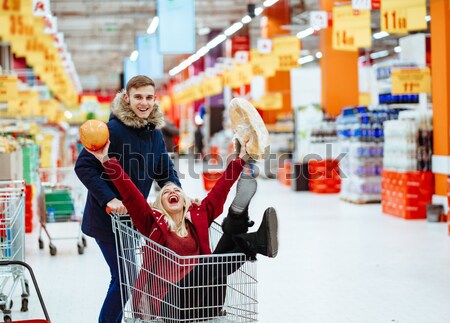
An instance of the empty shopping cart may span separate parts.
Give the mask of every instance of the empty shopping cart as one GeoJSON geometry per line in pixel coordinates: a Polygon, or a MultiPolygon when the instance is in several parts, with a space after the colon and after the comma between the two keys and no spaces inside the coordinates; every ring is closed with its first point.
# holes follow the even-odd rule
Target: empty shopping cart
{"type": "MultiPolygon", "coordinates": [[[[20,320],[19,323],[50,323],[50,319],[41,293],[34,274],[32,269],[29,265],[22,261],[14,260],[0,260],[0,271],[17,271],[24,272],[25,267],[28,271],[34,286],[36,294],[38,297],[42,310],[44,317],[45,315],[45,320],[40,319],[20,320]]],[[[4,314],[4,322],[13,322],[10,315],[4,314]]]]}
{"type": "MultiPolygon", "coordinates": [[[[256,262],[247,262],[245,254],[219,254],[199,256],[179,256],[172,251],[152,241],[133,228],[130,218],[112,215],[114,232],[116,237],[124,318],[125,322],[197,322],[201,321],[216,322],[257,322],[257,297],[256,262]]],[[[210,240],[213,248],[221,236],[221,226],[214,223],[210,230],[210,240]]]]}
{"type": "Polygon", "coordinates": [[[42,238],[42,231],[44,231],[49,240],[49,251],[52,256],[56,255],[57,249],[53,242],[54,240],[69,239],[77,239],[78,254],[83,254],[84,250],[87,245],[85,236],[82,234],[80,224],[77,228],[77,232],[70,234],[66,236],[52,237],[49,232],[47,226],[52,223],[73,222],[77,222],[81,224],[85,193],[85,188],[78,179],[72,167],[62,167],[60,168],[39,168],[38,171],[40,179],[40,192],[39,196],[40,222],[39,237],[38,241],[40,250],[44,248],[44,242],[42,238]]]}
{"type": "MultiPolygon", "coordinates": [[[[25,181],[0,181],[0,261],[6,260],[23,261],[25,256],[25,252],[24,248],[25,242],[25,229],[24,225],[25,217],[25,211],[24,207],[25,199],[25,181]]],[[[11,309],[13,305],[13,294],[20,283],[22,289],[21,300],[21,311],[24,312],[28,311],[28,302],[29,290],[28,283],[24,276],[23,268],[14,266],[9,267],[0,267],[0,309],[3,313],[5,321],[11,321],[11,309]]]]}

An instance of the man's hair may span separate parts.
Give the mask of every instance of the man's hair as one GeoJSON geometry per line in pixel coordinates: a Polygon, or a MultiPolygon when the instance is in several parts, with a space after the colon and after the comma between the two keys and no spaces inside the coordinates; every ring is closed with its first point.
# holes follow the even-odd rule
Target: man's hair
{"type": "Polygon", "coordinates": [[[146,86],[153,86],[155,89],[155,82],[150,78],[144,75],[138,75],[133,77],[127,82],[126,87],[126,93],[129,95],[131,88],[135,88],[135,89],[146,86]]]}

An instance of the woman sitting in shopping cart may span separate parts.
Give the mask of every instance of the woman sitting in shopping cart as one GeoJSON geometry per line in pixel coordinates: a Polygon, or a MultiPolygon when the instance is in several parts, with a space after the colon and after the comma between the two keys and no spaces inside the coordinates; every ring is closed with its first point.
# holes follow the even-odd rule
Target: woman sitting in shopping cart
{"type": "MultiPolygon", "coordinates": [[[[150,205],[128,177],[116,159],[108,157],[109,142],[101,151],[90,151],[104,166],[105,172],[120,192],[123,202],[135,226],[140,233],[161,245],[170,249],[180,256],[208,255],[212,253],[210,248],[209,233],[209,228],[215,219],[221,215],[230,189],[239,177],[237,193],[222,224],[223,234],[213,254],[244,253],[249,261],[256,259],[256,254],[261,254],[268,257],[276,257],[278,249],[277,224],[276,210],[269,208],[264,212],[262,223],[256,232],[248,233],[248,228],[254,224],[249,220],[248,207],[251,199],[256,191],[256,180],[250,175],[241,174],[248,157],[244,143],[241,147],[240,153],[230,162],[220,178],[212,189],[199,205],[193,204],[178,185],[170,183],[165,185],[158,194],[154,203],[150,205]]],[[[180,273],[165,273],[167,279],[174,283],[190,285],[197,283],[199,273],[191,269],[180,268],[186,272],[180,273]],[[185,278],[181,281],[171,281],[170,277],[185,278]]],[[[237,270],[240,265],[235,266],[226,266],[207,275],[212,282],[223,282],[226,276],[237,270]]],[[[157,286],[154,290],[161,294],[170,294],[169,287],[157,286]]],[[[155,315],[164,315],[164,302],[161,302],[160,309],[152,307],[155,315]]],[[[152,278],[140,276],[135,284],[142,284],[144,280],[152,278]]],[[[145,266],[151,266],[156,260],[152,257],[145,266]]],[[[215,316],[210,313],[202,313],[200,317],[208,317],[215,316]]],[[[221,315],[215,306],[215,315],[221,315]]],[[[133,304],[137,302],[135,294],[133,304]]],[[[183,304],[190,307],[193,304],[183,304]]],[[[200,313],[195,313],[197,319],[200,313]]],[[[185,313],[184,317],[190,315],[185,313]]]]}

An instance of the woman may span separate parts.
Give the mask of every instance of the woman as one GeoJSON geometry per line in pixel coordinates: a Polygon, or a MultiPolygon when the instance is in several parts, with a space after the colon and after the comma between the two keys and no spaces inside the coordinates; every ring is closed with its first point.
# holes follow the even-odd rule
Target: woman
{"type": "MultiPolygon", "coordinates": [[[[101,151],[91,152],[102,163],[106,173],[119,191],[136,228],[144,235],[159,244],[169,248],[181,256],[204,255],[211,254],[208,230],[213,221],[222,213],[230,188],[239,177],[245,164],[246,154],[245,145],[242,145],[239,156],[231,161],[222,175],[208,195],[201,201],[200,205],[193,205],[180,188],[173,184],[168,184],[162,188],[155,202],[151,207],[126,175],[116,160],[107,156],[109,142],[101,151]]],[[[215,254],[242,252],[250,259],[254,259],[257,253],[270,257],[275,257],[278,251],[277,228],[277,217],[274,208],[269,208],[265,211],[262,223],[257,232],[247,233],[250,223],[248,217],[248,206],[252,197],[256,190],[256,182],[251,176],[240,178],[238,183],[237,194],[222,225],[224,233],[215,250],[215,254]]],[[[219,292],[220,296],[214,300],[196,299],[196,308],[201,307],[211,309],[203,313],[183,311],[182,308],[192,308],[193,296],[176,297],[178,304],[174,307],[182,309],[174,312],[171,302],[150,301],[153,309],[153,313],[143,313],[165,316],[169,311],[173,319],[199,318],[219,315],[225,292],[223,287],[219,292]]],[[[197,272],[203,270],[206,266],[190,266],[182,272],[167,272],[168,267],[159,265],[159,270],[166,280],[179,286],[206,286],[204,279],[209,279],[212,283],[225,285],[226,276],[238,269],[239,265],[235,266],[224,265],[210,274],[207,278],[197,272]]],[[[170,295],[174,292],[167,283],[149,283],[150,287],[149,295],[154,296],[156,292],[158,300],[175,300],[170,295]]],[[[136,284],[140,287],[153,278],[146,270],[140,273],[136,284]]],[[[157,255],[147,254],[144,258],[143,269],[151,267],[156,261],[157,255]]],[[[142,301],[140,295],[134,295],[133,303],[136,311],[142,301]]]]}

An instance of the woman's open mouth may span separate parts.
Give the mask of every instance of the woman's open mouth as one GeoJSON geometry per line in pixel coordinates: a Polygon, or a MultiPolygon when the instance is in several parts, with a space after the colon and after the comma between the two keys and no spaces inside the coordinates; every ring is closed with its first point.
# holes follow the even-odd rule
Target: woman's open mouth
{"type": "Polygon", "coordinates": [[[170,204],[174,204],[178,203],[179,199],[178,196],[174,195],[170,196],[169,196],[168,200],[170,204]]]}

